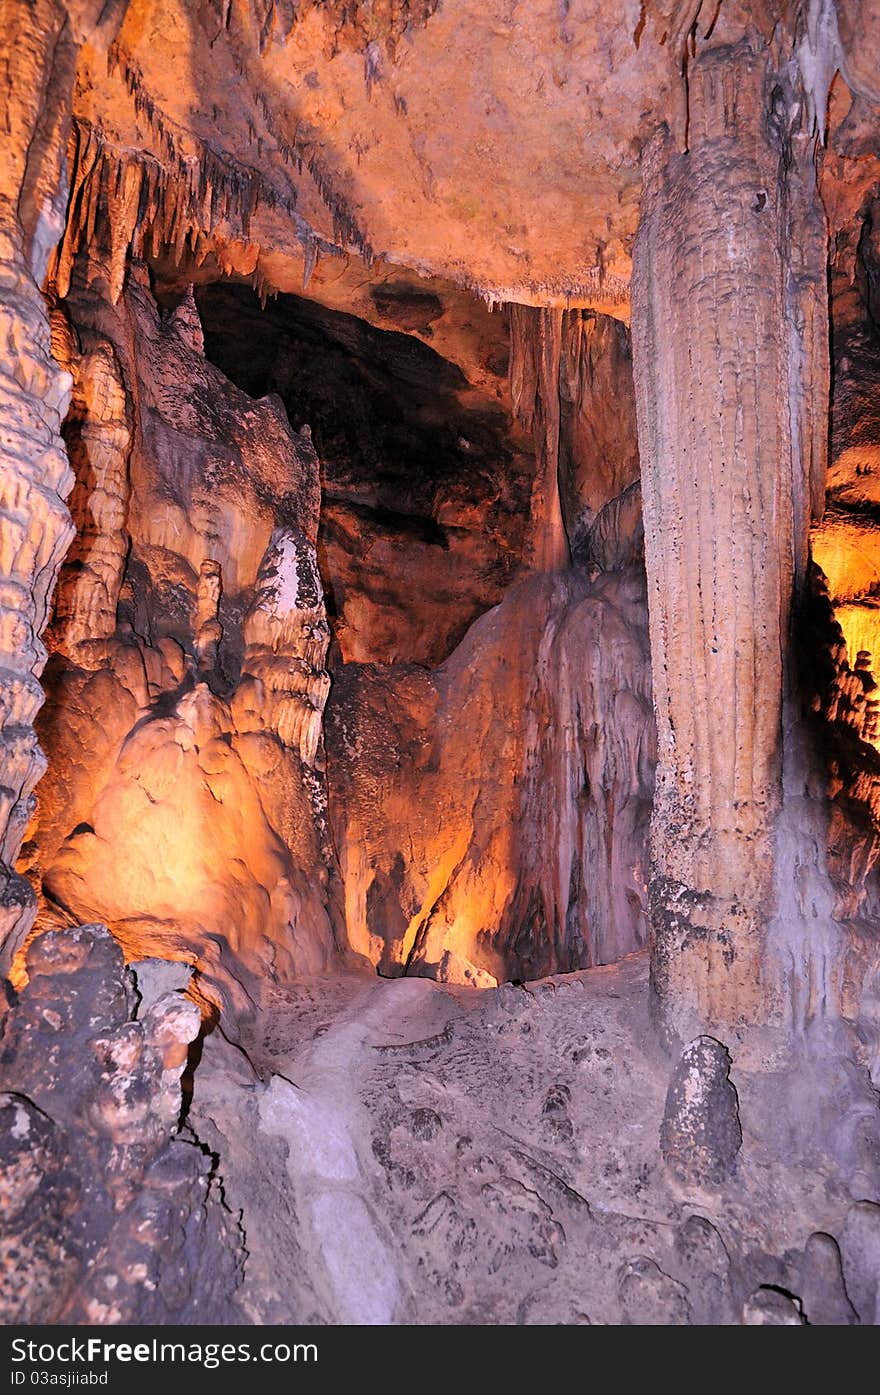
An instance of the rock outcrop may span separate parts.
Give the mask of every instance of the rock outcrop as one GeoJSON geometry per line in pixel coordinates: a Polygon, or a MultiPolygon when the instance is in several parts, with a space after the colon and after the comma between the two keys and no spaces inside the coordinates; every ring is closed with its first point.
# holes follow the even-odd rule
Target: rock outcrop
{"type": "Polygon", "coordinates": [[[118,945],[102,925],[37,936],[27,954],[28,985],[0,1019],[0,1131],[3,1276],[0,1307],[4,1323],[132,1323],[233,1321],[243,1253],[235,1221],[223,1204],[220,1185],[196,1137],[178,1127],[182,1106],[180,1078],[201,1021],[198,1006],[175,992],[165,993],[142,1010],[118,945]]]}

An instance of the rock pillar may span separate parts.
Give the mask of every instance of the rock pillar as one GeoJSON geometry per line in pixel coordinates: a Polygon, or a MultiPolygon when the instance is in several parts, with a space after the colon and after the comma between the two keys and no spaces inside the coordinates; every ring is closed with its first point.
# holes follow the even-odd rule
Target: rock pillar
{"type": "Polygon", "coordinates": [[[806,569],[810,512],[822,506],[828,381],[825,228],[816,191],[812,133],[802,129],[802,107],[786,76],[775,73],[767,46],[746,40],[700,53],[690,67],[688,150],[680,151],[662,131],[645,151],[641,221],[634,253],[633,334],[659,764],[652,827],[653,984],[666,1037],[687,1040],[714,1024],[771,1024],[784,1017],[782,978],[768,949],[768,926],[776,909],[774,827],[782,802],[783,701],[793,600],[806,569]]]}

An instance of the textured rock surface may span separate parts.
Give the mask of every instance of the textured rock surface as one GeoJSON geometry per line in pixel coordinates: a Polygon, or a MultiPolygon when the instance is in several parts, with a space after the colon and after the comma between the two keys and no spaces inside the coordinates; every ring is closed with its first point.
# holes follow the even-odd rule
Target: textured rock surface
{"type": "Polygon", "coordinates": [[[103,926],[87,926],[36,937],[27,954],[28,985],[0,1020],[0,1102],[4,1278],[0,1298],[3,1322],[143,1323],[235,1320],[233,1303],[242,1257],[240,1236],[196,1138],[179,1130],[181,1103],[180,1077],[201,1022],[198,1007],[174,993],[162,995],[133,1022],[134,992],[118,945],[103,926]]]}
{"type": "Polygon", "coordinates": [[[27,852],[56,917],[106,920],[132,956],[182,957],[197,968],[205,996],[246,1008],[253,974],[319,970],[335,949],[326,861],[321,722],[329,681],[323,666],[329,637],[315,552],[319,494],[318,463],[308,432],[292,433],[276,398],[252,403],[204,360],[192,299],[164,319],[136,268],[117,307],[110,305],[106,265],[94,258],[75,269],[64,341],[76,376],[75,409],[65,428],[79,483],[74,498],[80,541],[62,573],[51,635],[55,653],[47,678],[53,698],[40,729],[52,763],[27,852]]]}
{"type": "Polygon", "coordinates": [[[730,1078],[730,1056],[724,1045],[704,1035],[694,1040],[683,1049],[675,1067],[668,1091],[660,1139],[661,1152],[667,1165],[678,1180],[693,1186],[718,1187],[734,1172],[742,1140],[737,1094],[730,1078]]]}
{"type": "MultiPolygon", "coordinates": [[[[813,556],[825,575],[837,619],[843,630],[851,666],[867,674],[873,671],[880,648],[880,594],[878,516],[880,505],[880,412],[877,407],[880,384],[880,304],[876,300],[877,227],[880,202],[868,193],[836,240],[831,266],[833,347],[835,364],[826,511],[812,535],[813,556]]],[[[877,746],[880,736],[873,721],[865,737],[877,746]]],[[[880,160],[874,159],[875,187],[880,185],[880,160]]],[[[866,694],[867,703],[877,703],[873,687],[866,694]]]]}
{"type": "Polygon", "coordinates": [[[770,1286],[763,1286],[753,1293],[743,1306],[742,1325],[804,1325],[804,1319],[799,1303],[789,1295],[770,1286]]]}
{"type": "Polygon", "coordinates": [[[59,434],[69,397],[70,379],[51,356],[47,310],[39,292],[49,253],[63,228],[64,183],[63,168],[76,52],[62,8],[46,0],[34,5],[7,0],[2,10],[2,101],[7,112],[3,167],[0,177],[0,411],[4,420],[0,446],[0,860],[0,962],[4,968],[34,919],[33,889],[12,870],[34,805],[33,790],[46,765],[32,725],[43,699],[39,678],[47,656],[41,640],[56,577],[73,529],[65,501],[74,480],[59,434]]]}
{"type": "Polygon", "coordinates": [[[736,1067],[745,1134],[736,1174],[714,1193],[671,1181],[658,1149],[670,1068],[657,1053],[648,1019],[646,958],[638,954],[620,964],[530,985],[479,992],[412,979],[386,981],[339,975],[266,992],[257,1032],[243,1042],[256,1069],[249,1072],[214,1033],[196,1073],[191,1119],[220,1158],[229,1206],[240,1209],[248,1254],[240,1301],[250,1320],[334,1322],[353,1318],[418,1324],[739,1323],[751,1294],[749,1321],[813,1321],[804,1294],[816,1295],[815,1233],[841,1238],[846,1288],[835,1288],[842,1322],[847,1320],[846,1199],[825,1174],[753,1131],[757,1075],[736,1067]],[[357,1279],[369,1262],[375,1281],[364,1291],[357,1279]]]}
{"type": "Polygon", "coordinates": [[[655,698],[658,721],[658,766],[652,841],[652,915],[656,937],[654,977],[668,1035],[686,1040],[706,1024],[781,1021],[785,1012],[782,976],[766,946],[775,893],[774,825],[784,797],[781,727],[792,594],[804,581],[810,513],[820,508],[824,483],[828,367],[824,228],[815,185],[812,132],[787,125],[783,82],[762,42],[754,35],[700,52],[690,71],[689,149],[682,155],[661,135],[646,157],[642,213],[635,256],[634,344],[655,698]]]}
{"type": "Polygon", "coordinates": [[[251,253],[256,274],[288,290],[332,243],[387,255],[390,261],[476,285],[500,300],[587,297],[607,307],[621,300],[638,203],[638,161],[642,123],[655,105],[684,118],[679,60],[690,19],[628,5],[621,16],[597,5],[561,16],[549,0],[527,9],[501,3],[388,7],[310,5],[304,9],[249,1],[189,8],[153,1],[131,5],[117,40],[111,70],[83,54],[77,115],[84,129],[99,133],[109,161],[124,161],[131,173],[121,180],[102,173],[117,198],[120,242],[137,222],[139,185],[151,178],[149,206],[181,248],[190,226],[206,226],[251,253]],[[188,156],[197,156],[206,168],[201,186],[168,197],[159,180],[172,181],[188,156]],[[186,97],[197,73],[201,99],[195,110],[186,97]],[[668,45],[659,41],[683,24],[684,36],[668,45]],[[464,145],[456,136],[464,128],[472,134],[464,145]]]}
{"type": "Polygon", "coordinates": [[[867,1200],[858,1202],[849,1209],[843,1229],[840,1242],[844,1270],[849,1294],[862,1323],[870,1326],[880,1322],[880,1205],[867,1200]]]}
{"type": "Polygon", "coordinates": [[[608,567],[596,544],[596,527],[600,515],[639,479],[640,474],[632,368],[632,355],[629,331],[621,322],[589,311],[563,313],[559,375],[560,415],[559,468],[562,513],[574,557],[608,567]]]}
{"type": "Polygon", "coordinates": [[[0,188],[0,967],[13,969],[0,1003],[1,1303],[8,1321],[499,1322],[828,1325],[878,1321],[880,1150],[880,761],[876,678],[880,114],[876,19],[860,0],[651,0],[644,4],[309,0],[0,0],[4,159],[0,188]],[[828,258],[835,375],[826,504],[828,258]],[[671,1069],[653,1033],[690,1044],[671,1069]]]}
{"type": "Polygon", "coordinates": [[[388,296],[385,281],[365,279],[373,295],[354,285],[340,304],[372,319],[376,324],[287,295],[261,309],[255,295],[244,287],[223,284],[201,288],[197,297],[209,358],[253,397],[278,393],[293,425],[309,424],[322,464],[322,499],[318,549],[334,636],[346,661],[435,664],[446,658],[478,615],[500,601],[523,560],[534,467],[529,446],[513,426],[506,390],[507,332],[503,315],[491,316],[481,304],[438,283],[431,323],[410,334],[397,329],[406,303],[399,282],[397,297],[388,296]]]}
{"type": "Polygon", "coordinates": [[[855,1323],[857,1319],[844,1284],[839,1246],[832,1236],[816,1233],[807,1240],[800,1268],[798,1290],[809,1325],[849,1325],[855,1323]]]}
{"type": "Polygon", "coordinates": [[[527,580],[511,590],[501,605],[475,623],[458,649],[434,673],[403,667],[346,666],[337,673],[328,712],[328,758],[331,813],[346,893],[346,924],[353,948],[379,962],[385,972],[417,972],[456,982],[489,983],[613,960],[646,942],[645,878],[653,757],[643,578],[634,572],[603,576],[593,583],[573,575],[527,580]]]}

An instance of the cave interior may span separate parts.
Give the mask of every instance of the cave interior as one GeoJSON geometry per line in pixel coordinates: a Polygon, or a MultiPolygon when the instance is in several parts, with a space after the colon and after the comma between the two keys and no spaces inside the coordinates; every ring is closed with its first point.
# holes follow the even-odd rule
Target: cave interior
{"type": "Polygon", "coordinates": [[[0,77],[7,117],[0,195],[0,1311],[4,1324],[873,1325],[880,1319],[880,14],[869,0],[629,0],[620,6],[536,0],[0,0],[0,77]]]}

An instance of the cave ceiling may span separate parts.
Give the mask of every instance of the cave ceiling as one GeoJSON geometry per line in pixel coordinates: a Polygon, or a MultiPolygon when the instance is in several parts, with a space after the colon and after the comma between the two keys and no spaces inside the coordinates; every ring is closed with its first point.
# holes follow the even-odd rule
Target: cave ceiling
{"type": "MultiPolygon", "coordinates": [[[[400,268],[476,290],[490,302],[586,305],[625,318],[640,189],[639,161],[645,140],[664,121],[682,143],[687,139],[687,64],[696,24],[738,26],[735,4],[702,19],[699,4],[545,0],[418,0],[373,4],[320,0],[294,6],[265,0],[135,1],[79,57],[74,103],[80,171],[106,159],[105,185],[127,230],[145,213],[164,224],[153,245],[170,241],[189,280],[201,266],[251,278],[260,289],[300,292],[317,268],[320,287],[344,280],[349,305],[365,279],[396,275],[400,268]],[[167,193],[187,185],[186,213],[167,193]]],[[[862,59],[865,27],[877,22],[855,5],[841,27],[837,63],[846,76],[832,92],[829,201],[843,216],[877,172],[870,150],[876,77],[862,59]]],[[[749,13],[771,43],[779,5],[770,0],[749,13]]],[[[799,42],[811,42],[808,24],[799,42]]]]}

